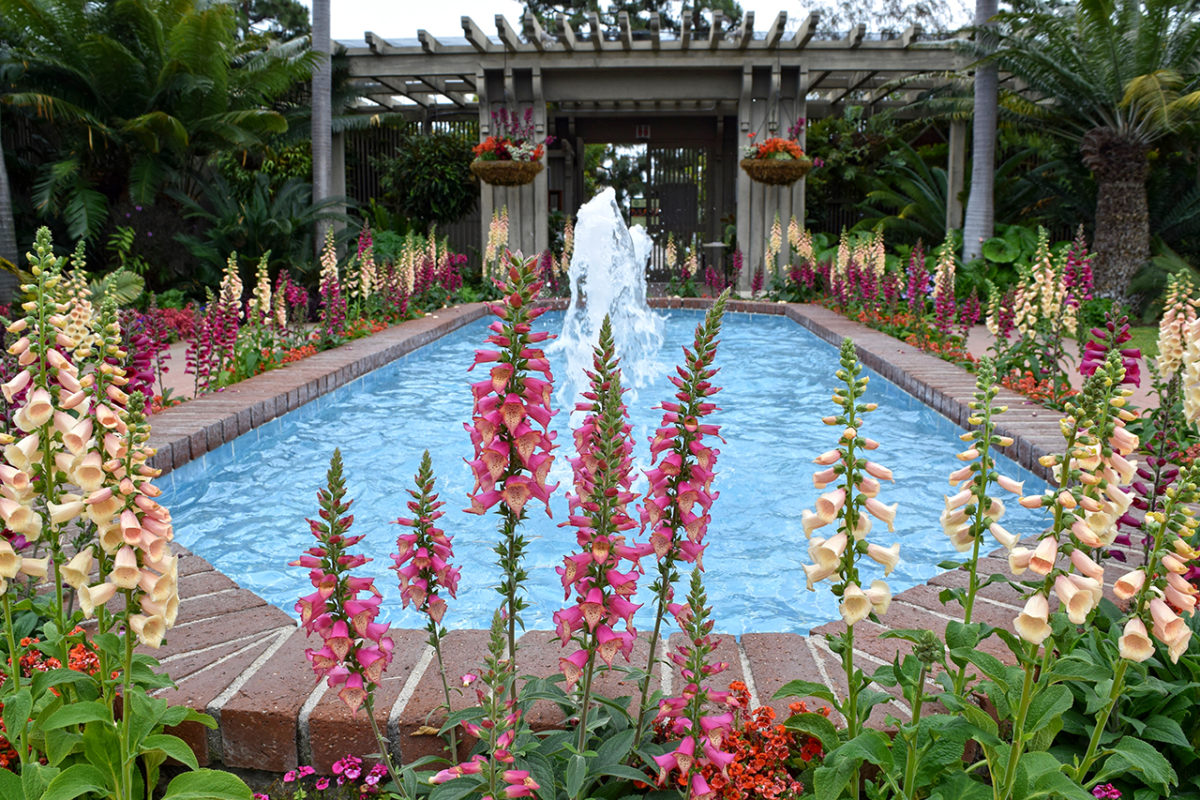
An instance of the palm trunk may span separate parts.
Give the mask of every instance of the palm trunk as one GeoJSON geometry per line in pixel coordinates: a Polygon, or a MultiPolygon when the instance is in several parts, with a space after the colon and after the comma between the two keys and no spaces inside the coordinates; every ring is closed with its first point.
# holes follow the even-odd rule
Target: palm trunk
{"type": "Polygon", "coordinates": [[[1093,268],[1096,295],[1125,303],[1129,298],[1129,289],[1132,279],[1146,264],[1150,255],[1150,236],[1146,179],[1148,171],[1147,148],[1139,143],[1127,141],[1109,129],[1096,129],[1085,135],[1081,148],[1084,162],[1093,172],[1097,187],[1094,243],[1095,259],[1093,268]]]}
{"type": "MultiPolygon", "coordinates": [[[[0,257],[15,265],[19,264],[20,255],[17,243],[12,201],[11,188],[7,174],[2,137],[2,126],[0,126],[0,257]]],[[[7,303],[13,298],[18,288],[19,282],[15,275],[5,270],[0,270],[0,303],[7,303]]]]}
{"type": "MultiPolygon", "coordinates": [[[[314,0],[312,7],[312,49],[323,56],[313,73],[312,92],[311,138],[313,162],[313,202],[316,206],[331,196],[332,174],[332,143],[331,52],[330,29],[331,0],[314,0]]],[[[324,245],[325,231],[330,224],[329,220],[322,220],[317,223],[315,250],[318,258],[324,245]]]]}
{"type": "MultiPolygon", "coordinates": [[[[998,96],[998,69],[993,63],[977,66],[974,82],[974,109],[972,139],[972,166],[970,186],[963,227],[963,261],[975,259],[981,255],[982,243],[993,236],[994,224],[994,165],[997,134],[998,96]]],[[[981,44],[990,45],[984,38],[989,36],[986,27],[997,11],[997,0],[976,0],[974,25],[981,29],[977,34],[981,44]]]]}

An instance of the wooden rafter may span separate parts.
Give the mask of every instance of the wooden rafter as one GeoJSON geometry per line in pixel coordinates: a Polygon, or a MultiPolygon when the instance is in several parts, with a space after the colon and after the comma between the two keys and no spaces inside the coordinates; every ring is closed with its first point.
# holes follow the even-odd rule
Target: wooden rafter
{"type": "Polygon", "coordinates": [[[523,25],[526,39],[531,43],[539,53],[545,51],[545,43],[546,37],[545,32],[534,13],[527,9],[523,17],[523,25]]]}
{"type": "Polygon", "coordinates": [[[425,52],[431,55],[435,55],[441,50],[442,46],[440,42],[434,36],[424,29],[418,30],[418,38],[425,52]]]}
{"type": "Polygon", "coordinates": [[[753,27],[755,14],[752,10],[744,12],[742,21],[737,34],[737,45],[739,50],[745,50],[751,42],[753,38],[753,27]]]}
{"type": "Polygon", "coordinates": [[[465,37],[470,44],[480,53],[486,53],[490,52],[492,48],[492,44],[484,32],[474,21],[470,16],[461,16],[461,22],[465,37]]]}
{"type": "Polygon", "coordinates": [[[627,11],[621,11],[618,15],[618,21],[619,37],[622,48],[626,51],[632,50],[632,33],[629,15],[627,11]]]}
{"type": "Polygon", "coordinates": [[[498,14],[494,16],[498,37],[510,53],[520,52],[524,48],[519,36],[508,21],[504,15],[498,14]]]}
{"type": "Polygon", "coordinates": [[[577,38],[574,30],[568,18],[562,13],[556,14],[556,22],[559,33],[559,41],[568,52],[574,52],[577,48],[577,38]]]}
{"type": "Polygon", "coordinates": [[[807,46],[815,34],[819,20],[819,14],[814,11],[809,14],[802,23],[794,35],[791,41],[791,46],[797,49],[802,49],[807,46]]]}
{"type": "Polygon", "coordinates": [[[863,42],[865,36],[866,28],[865,24],[859,22],[851,31],[846,41],[848,47],[852,49],[856,49],[860,47],[863,42]]]}
{"type": "Polygon", "coordinates": [[[588,12],[588,19],[591,39],[594,51],[599,52],[603,49],[604,36],[600,23],[598,12],[588,12]]]}
{"type": "Polygon", "coordinates": [[[765,49],[773,49],[777,47],[783,35],[787,20],[787,11],[780,11],[771,26],[768,30],[764,42],[765,49]]]}
{"type": "Polygon", "coordinates": [[[846,97],[853,92],[859,89],[878,73],[874,71],[865,71],[852,76],[845,87],[836,94],[830,97],[829,101],[831,105],[837,105],[846,97]]]}
{"type": "Polygon", "coordinates": [[[721,27],[723,23],[724,17],[723,13],[719,10],[714,10],[713,15],[712,24],[710,29],[708,42],[710,50],[714,50],[718,47],[722,37],[721,27]]]}

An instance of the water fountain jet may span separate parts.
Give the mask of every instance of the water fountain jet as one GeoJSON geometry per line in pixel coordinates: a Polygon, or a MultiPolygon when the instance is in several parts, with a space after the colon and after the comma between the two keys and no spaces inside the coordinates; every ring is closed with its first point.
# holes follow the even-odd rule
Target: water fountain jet
{"type": "Polygon", "coordinates": [[[604,317],[607,313],[612,321],[616,350],[621,359],[624,382],[635,397],[637,388],[645,386],[665,370],[655,356],[663,340],[664,317],[647,306],[645,269],[654,243],[641,226],[627,227],[616,203],[614,190],[608,187],[580,208],[576,222],[574,252],[569,268],[571,298],[565,317],[562,333],[552,347],[564,353],[568,367],[560,387],[559,403],[564,407],[573,407],[574,400],[587,384],[583,371],[592,365],[592,352],[604,317]]]}

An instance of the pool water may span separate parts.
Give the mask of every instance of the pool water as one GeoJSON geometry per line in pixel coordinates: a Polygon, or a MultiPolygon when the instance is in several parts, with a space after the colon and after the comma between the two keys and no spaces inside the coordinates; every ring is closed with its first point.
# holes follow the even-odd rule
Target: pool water
{"type": "MultiPolygon", "coordinates": [[[[423,450],[430,449],[446,514],[439,523],[451,535],[463,578],[443,622],[449,629],[486,627],[499,600],[494,552],[498,517],[463,514],[473,481],[465,461],[472,449],[463,424],[472,411],[469,384],[482,376],[465,371],[486,334],[484,319],[459,330],[249,433],[164,476],[164,500],[173,513],[177,540],[243,586],[292,615],[296,598],[311,591],[306,570],[286,565],[314,542],[305,519],[314,516],[333,448],[341,447],[356,532],[367,536],[358,547],[375,560],[364,567],[384,594],[383,616],[399,627],[424,627],[423,616],[401,608],[391,557],[400,528],[390,522],[408,513],[405,505],[423,450]]],[[[705,583],[720,633],[803,632],[838,617],[836,601],[825,585],[807,592],[802,565],[809,563],[800,512],[815,505],[812,457],[835,446],[840,429],[824,426],[820,418],[833,412],[837,350],[783,316],[728,314],[716,358],[719,411],[710,419],[722,427],[714,487],[719,491],[707,540],[705,583]]],[[[896,483],[884,483],[880,500],[900,503],[894,534],[878,521],[868,539],[886,546],[900,541],[902,562],[887,580],[895,593],[938,574],[939,561],[958,557],[938,524],[949,473],[961,465],[954,455],[964,448],[956,426],[885,379],[872,375],[865,399],[879,404],[861,430],[881,443],[872,458],[893,470],[896,483]]],[[[564,492],[570,483],[566,449],[559,448],[552,478],[562,482],[552,502],[553,520],[530,502],[526,629],[552,629],[552,614],[564,604],[563,591],[555,569],[574,545],[574,530],[557,526],[567,516],[564,492]]],[[[662,416],[653,406],[674,393],[664,376],[629,401],[639,466],[648,458],[647,438],[662,416]]],[[[702,316],[698,311],[673,311],[667,321],[661,361],[674,364],[702,316]]],[[[1042,514],[1007,501],[1006,528],[1024,535],[1041,527],[1042,514]]],[[[1003,457],[998,470],[1026,483],[1026,493],[1041,491],[1045,483],[1003,457]]],[[[655,564],[646,558],[638,621],[650,618],[649,583],[655,564]]],[[[571,443],[564,411],[555,417],[559,446],[571,443]]],[[[548,313],[538,323],[553,332],[561,327],[562,313],[548,313]]],[[[864,583],[882,576],[882,567],[864,560],[864,583]]]]}

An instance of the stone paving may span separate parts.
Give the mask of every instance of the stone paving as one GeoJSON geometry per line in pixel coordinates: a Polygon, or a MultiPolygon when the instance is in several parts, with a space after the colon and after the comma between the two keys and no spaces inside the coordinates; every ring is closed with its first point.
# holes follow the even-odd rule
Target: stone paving
{"type": "MultiPolygon", "coordinates": [[[[209,712],[219,721],[215,731],[191,724],[177,731],[193,747],[202,763],[280,772],[308,763],[325,772],[341,755],[373,753],[375,745],[366,716],[352,717],[334,693],[315,683],[303,650],[312,645],[292,618],[236,584],[203,559],[181,549],[181,604],[177,625],[156,655],[178,686],[162,693],[171,701],[209,712]]],[[[485,314],[483,304],[470,304],[406,323],[165,411],[153,418],[154,465],[167,472],[262,424],[485,314]]],[[[731,311],[785,315],[832,344],[852,337],[863,362],[960,425],[965,425],[975,378],[960,368],[818,306],[734,301],[731,311]]],[[[387,731],[395,755],[405,761],[440,752],[441,741],[422,729],[441,724],[441,690],[424,631],[394,630],[395,656],[375,699],[377,722],[387,731]]],[[[817,626],[810,635],[763,633],[724,638],[716,656],[731,664],[722,681],[744,680],[755,703],[772,704],[781,712],[787,703],[770,699],[785,682],[796,678],[827,684],[844,694],[840,663],[821,635],[842,629],[841,622],[817,626]]],[[[1036,458],[1064,447],[1055,414],[1003,389],[998,402],[1009,404],[1001,428],[1016,441],[1008,451],[1023,465],[1045,476],[1036,458]]],[[[896,596],[885,619],[888,627],[942,630],[950,619],[937,598],[939,589],[963,582],[963,573],[947,573],[896,596]]],[[[518,661],[522,673],[555,674],[562,647],[548,631],[530,631],[520,639],[518,661]]],[[[453,677],[478,668],[484,654],[485,630],[452,631],[445,644],[448,675],[453,677]]],[[[868,670],[908,648],[906,643],[877,637],[884,628],[866,621],[856,627],[856,658],[868,670]]],[[[1007,626],[1019,611],[1014,591],[998,584],[984,590],[977,606],[981,621],[1007,626]]],[[[675,666],[665,671],[660,667],[653,684],[667,692],[681,684],[675,666]]],[[[872,720],[880,724],[887,713],[904,719],[909,711],[899,699],[878,708],[872,720]]],[[[562,721],[552,709],[536,709],[530,722],[546,728],[562,721]]],[[[704,308],[708,301],[673,299],[653,303],[663,307],[704,308]]],[[[611,695],[636,693],[614,673],[609,678],[611,695]]],[[[1006,571],[1003,561],[986,561],[981,574],[1006,571]]],[[[644,664],[648,640],[638,642],[644,664]]],[[[455,708],[469,701],[460,695],[455,708]]]]}

